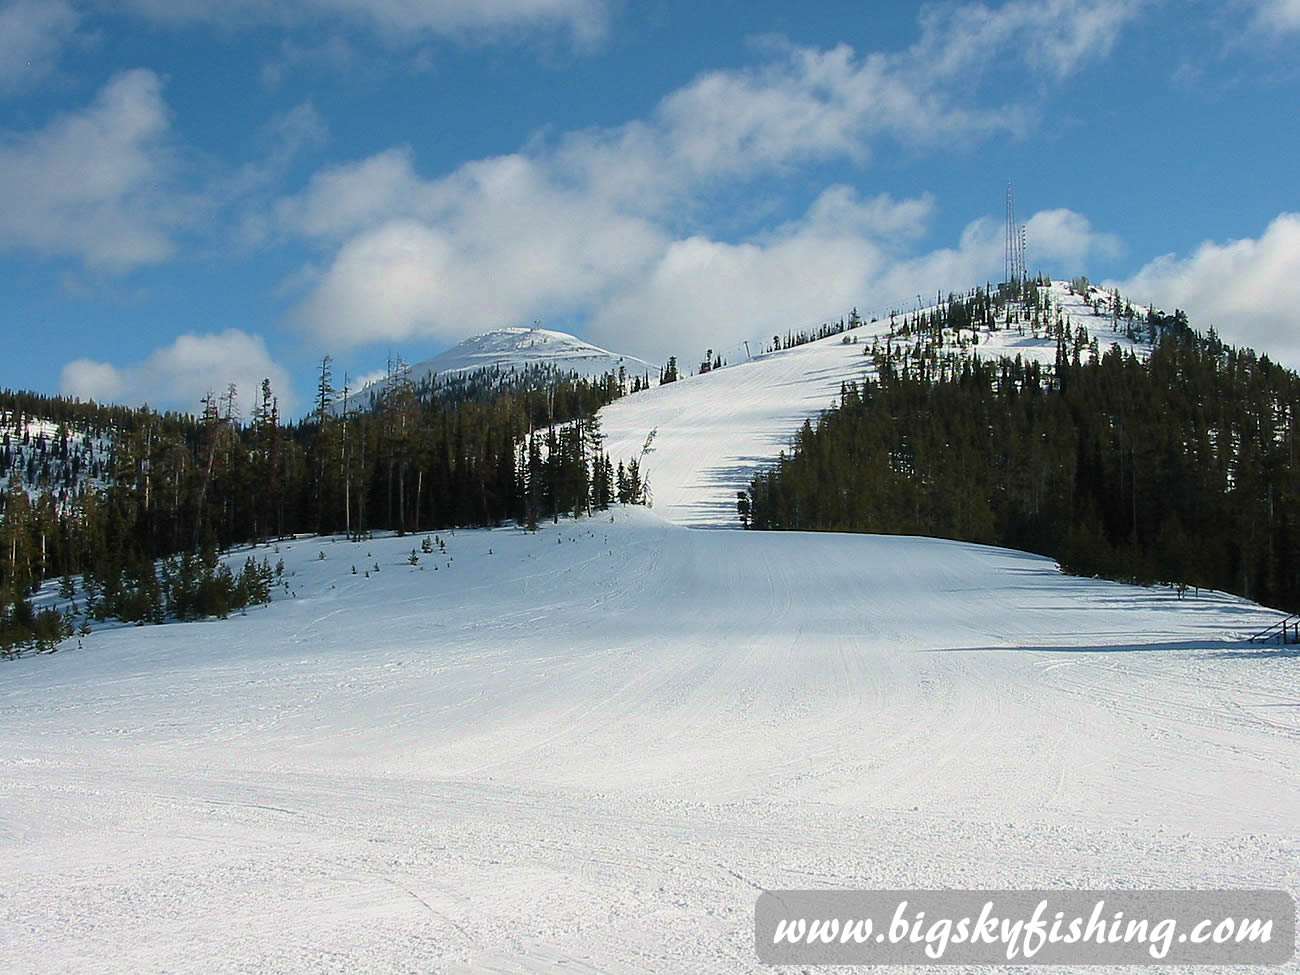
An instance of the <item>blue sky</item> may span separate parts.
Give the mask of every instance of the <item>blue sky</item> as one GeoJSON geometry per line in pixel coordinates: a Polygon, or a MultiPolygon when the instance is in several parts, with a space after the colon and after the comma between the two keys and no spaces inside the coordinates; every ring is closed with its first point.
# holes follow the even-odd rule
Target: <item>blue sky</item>
{"type": "Polygon", "coordinates": [[[1013,180],[1032,271],[1112,282],[1137,301],[1187,309],[1196,324],[1300,366],[1300,0],[1018,0],[991,4],[791,3],[586,0],[116,0],[0,0],[0,323],[6,338],[0,385],[182,409],[235,381],[247,403],[267,376],[290,414],[306,410],[320,356],[333,355],[337,381],[379,371],[391,352],[414,362],[488,327],[539,322],[654,361],[738,346],[742,340],[999,279],[1005,182],[1013,180]]]}

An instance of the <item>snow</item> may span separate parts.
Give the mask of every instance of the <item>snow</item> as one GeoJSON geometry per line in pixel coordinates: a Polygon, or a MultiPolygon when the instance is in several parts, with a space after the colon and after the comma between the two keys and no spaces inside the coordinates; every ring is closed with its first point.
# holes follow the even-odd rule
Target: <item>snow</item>
{"type": "Polygon", "coordinates": [[[104,489],[108,478],[92,474],[96,460],[106,467],[111,456],[111,444],[109,436],[89,434],[73,425],[66,428],[48,419],[20,416],[8,411],[0,411],[0,462],[6,448],[8,452],[9,468],[0,467],[0,475],[7,489],[17,476],[30,500],[34,503],[45,493],[53,495],[60,506],[69,494],[76,494],[85,489],[104,489]],[[67,435],[67,457],[59,457],[60,435],[67,435]],[[79,460],[79,471],[73,474],[73,459],[79,460]]]}
{"type": "Polygon", "coordinates": [[[637,508],[525,531],[445,532],[446,554],[419,554],[420,538],[300,539],[254,554],[285,560],[290,593],[230,621],[105,630],[54,656],[23,659],[0,672],[0,858],[0,968],[8,972],[129,971],[758,972],[752,948],[752,906],[762,887],[1300,887],[1295,809],[1300,807],[1300,689],[1288,650],[1242,642],[1279,615],[1220,593],[1186,596],[1064,576],[1046,559],[1000,549],[920,538],[694,531],[637,508]]]}
{"type": "MultiPolygon", "coordinates": [[[[640,359],[608,351],[563,332],[542,328],[507,327],[494,330],[469,338],[450,349],[410,367],[411,379],[417,383],[432,375],[443,377],[497,367],[507,372],[519,372],[536,365],[552,365],[562,372],[589,378],[598,378],[623,368],[629,382],[635,377],[657,377],[659,369],[640,359]]],[[[368,392],[380,392],[386,379],[361,388],[357,395],[364,397],[368,392]]]]}
{"type": "MultiPolygon", "coordinates": [[[[762,888],[1300,888],[1300,678],[1293,648],[1247,643],[1281,614],[1223,594],[1146,589],[1062,575],[1050,560],[1007,550],[926,538],[691,530],[733,523],[736,485],[866,366],[862,353],[885,320],[839,336],[626,397],[601,413],[613,457],[644,455],[657,504],[521,530],[442,532],[446,553],[422,554],[421,538],[297,539],[251,553],[287,565],[273,604],[227,621],[103,629],[57,653],[0,666],[0,970],[8,972],[757,972],[752,909],[762,888]]],[[[1006,331],[981,337],[980,354],[1009,349],[1052,359],[1054,344],[1006,331]]]]}

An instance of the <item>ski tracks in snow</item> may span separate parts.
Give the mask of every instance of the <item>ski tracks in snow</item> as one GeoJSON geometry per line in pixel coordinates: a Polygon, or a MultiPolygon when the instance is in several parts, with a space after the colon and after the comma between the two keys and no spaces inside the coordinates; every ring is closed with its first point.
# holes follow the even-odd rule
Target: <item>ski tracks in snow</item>
{"type": "Polygon", "coordinates": [[[636,510],[520,532],[460,532],[446,540],[455,563],[436,573],[403,566],[411,538],[366,541],[384,580],[354,580],[345,543],[318,561],[319,541],[283,546],[299,596],[226,622],[112,631],[91,637],[84,651],[17,662],[0,705],[0,849],[8,868],[0,900],[0,966],[7,971],[756,972],[751,915],[757,890],[796,887],[1300,887],[1295,818],[1300,761],[1295,668],[1236,639],[1270,614],[1214,593],[1180,602],[1171,594],[1061,576],[1049,561],[1015,552],[923,539],[686,530],[636,510]]]}

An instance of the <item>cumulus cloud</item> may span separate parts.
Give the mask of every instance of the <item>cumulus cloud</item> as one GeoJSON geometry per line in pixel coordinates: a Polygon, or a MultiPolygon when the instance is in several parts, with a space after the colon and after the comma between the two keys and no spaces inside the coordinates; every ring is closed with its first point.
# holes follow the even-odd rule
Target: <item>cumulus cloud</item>
{"type": "MultiPolygon", "coordinates": [[[[370,228],[352,233],[294,314],[296,319],[335,346],[422,335],[447,340],[478,330],[525,321],[541,307],[557,311],[582,307],[641,267],[662,244],[664,233],[650,222],[581,197],[549,180],[544,172],[524,157],[508,156],[471,164],[445,179],[424,183],[398,166],[383,185],[352,191],[355,181],[335,175],[343,190],[326,213],[304,213],[305,224],[325,233],[339,233],[369,217],[370,228]],[[397,216],[386,186],[410,184],[406,207],[418,216],[397,216]]],[[[374,165],[362,164],[352,175],[363,177],[376,171],[374,165]]]]}
{"type": "Polygon", "coordinates": [[[722,350],[742,341],[838,317],[870,295],[878,278],[898,260],[897,245],[922,233],[934,207],[929,198],[897,201],[885,196],[861,201],[850,188],[837,186],[824,191],[803,217],[759,239],[732,244],[697,235],[668,243],[646,273],[593,310],[590,331],[594,341],[618,348],[632,347],[654,357],[702,354],[707,346],[722,350]]]}
{"type": "Polygon", "coordinates": [[[76,255],[92,267],[119,270],[161,261],[174,251],[170,233],[182,220],[175,201],[163,193],[170,162],[165,140],[169,120],[158,76],[140,68],[112,78],[87,108],[55,118],[39,131],[12,135],[0,142],[0,250],[28,249],[47,255],[76,255]]]}
{"type": "Polygon", "coordinates": [[[80,17],[66,0],[13,0],[0,7],[0,93],[9,94],[29,88],[55,68],[64,45],[75,32],[80,17]]]}
{"type": "Polygon", "coordinates": [[[273,361],[262,338],[234,328],[217,333],[181,335],[171,344],[158,348],[140,363],[123,366],[82,358],[67,363],[61,371],[60,390],[63,394],[104,402],[108,401],[135,404],[147,402],[156,407],[198,412],[201,399],[208,393],[224,394],[230,384],[236,384],[240,402],[246,409],[258,398],[262,380],[269,378],[284,415],[291,415],[293,407],[289,374],[273,361]]]}
{"type": "Polygon", "coordinates": [[[974,136],[1017,130],[1026,125],[1026,111],[1020,106],[977,107],[967,97],[986,66],[1012,59],[1057,80],[1108,54],[1122,30],[1147,5],[1146,0],[1014,0],[993,10],[981,4],[925,8],[921,18],[921,37],[915,45],[901,52],[858,55],[846,44],[822,51],[773,39],[768,44],[772,57],[756,68],[708,72],[663,100],[652,118],[668,160],[685,170],[717,175],[787,164],[804,159],[865,158],[872,139],[883,134],[910,143],[941,144],[959,135],[974,136]]]}
{"type": "Polygon", "coordinates": [[[800,161],[840,157],[865,158],[871,136],[886,133],[901,137],[940,138],[959,129],[991,128],[1000,125],[993,117],[955,108],[943,95],[906,76],[891,59],[879,56],[860,58],[845,44],[826,51],[783,45],[778,55],[757,69],[716,71],[705,74],[663,100],[653,118],[666,159],[686,175],[725,176],[800,161]]]}
{"type": "Polygon", "coordinates": [[[393,148],[355,163],[334,165],[315,173],[303,193],[278,201],[275,212],[276,224],[283,233],[310,238],[339,240],[399,216],[429,214],[428,188],[414,171],[412,154],[406,148],[393,148]]]}
{"type": "Polygon", "coordinates": [[[567,205],[586,208],[597,217],[617,213],[640,218],[672,219],[700,193],[736,177],[747,179],[802,163],[846,158],[865,159],[872,141],[885,134],[908,140],[1004,130],[1009,113],[954,108],[946,96],[916,90],[878,57],[861,58],[845,45],[824,52],[780,43],[760,68],[706,73],[663,99],[648,118],[609,129],[569,132],[552,145],[541,144],[511,156],[472,162],[441,178],[426,180],[417,173],[410,149],[396,146],[359,161],[330,167],[315,174],[302,192],[281,201],[274,211],[281,232],[330,244],[399,217],[439,220],[452,199],[468,185],[481,201],[502,194],[506,206],[518,205],[516,176],[526,173],[530,186],[544,196],[565,195],[567,205]]]}
{"type": "Polygon", "coordinates": [[[662,100],[654,111],[648,127],[634,128],[618,142],[623,155],[651,152],[679,178],[706,180],[767,170],[803,162],[842,158],[866,161],[875,142],[882,137],[920,146],[938,145],[959,137],[977,138],[1021,128],[1025,112],[1018,106],[978,107],[969,98],[972,78],[953,86],[953,78],[935,70],[929,59],[943,59],[959,39],[930,40],[904,53],[860,55],[845,44],[824,50],[769,39],[767,60],[758,67],[707,72],[662,100]]]}
{"type": "Polygon", "coordinates": [[[1294,367],[1300,368],[1300,262],[1300,213],[1284,213],[1275,218],[1258,239],[1249,238],[1222,243],[1205,242],[1190,256],[1165,255],[1151,262],[1126,281],[1108,282],[1136,300],[1170,310],[1185,309],[1194,326],[1203,329],[1212,325],[1231,343],[1250,346],[1294,367]]]}
{"type": "Polygon", "coordinates": [[[1067,209],[1052,209],[1035,213],[1026,223],[1030,267],[1044,259],[1056,265],[1063,276],[1072,277],[1086,272],[1089,260],[1094,257],[1113,258],[1122,255],[1123,247],[1119,238],[1112,234],[1095,231],[1086,216],[1067,209]]]}
{"type": "MultiPolygon", "coordinates": [[[[900,52],[859,54],[845,44],[823,50],[768,39],[759,65],[705,73],[663,98],[645,119],[535,140],[516,154],[471,162],[443,176],[423,177],[410,150],[400,146],[316,173],[304,189],[270,209],[274,233],[311,242],[327,254],[294,312],[295,321],[334,346],[426,336],[445,340],[496,325],[569,315],[587,319],[599,340],[649,320],[658,331],[692,334],[699,321],[717,319],[726,303],[752,303],[754,319],[827,314],[863,294],[864,282],[908,287],[949,261],[954,274],[926,282],[925,290],[971,279],[964,268],[1001,268],[1000,235],[975,233],[957,249],[928,255],[929,266],[894,264],[895,281],[886,280],[883,255],[918,237],[934,201],[860,200],[845,187],[832,187],[790,226],[722,242],[697,217],[713,194],[797,167],[840,160],[867,161],[883,139],[923,148],[975,140],[1024,125],[1031,111],[1016,105],[981,106],[975,94],[982,64],[1027,56],[1031,69],[1054,80],[1108,50],[1118,31],[1143,5],[1135,0],[1015,0],[993,11],[978,5],[927,10],[918,43],[900,52]],[[775,284],[785,277],[810,283],[795,296],[775,284]],[[751,290],[744,296],[732,290],[742,280],[751,290]],[[1027,31],[1040,42],[1023,44],[1027,31]]],[[[1116,245],[1068,210],[1038,214],[1030,228],[1037,253],[1074,261],[1116,245]]]]}
{"type": "Polygon", "coordinates": [[[117,401],[125,391],[126,384],[120,371],[111,364],[83,358],[69,362],[62,369],[60,379],[60,389],[63,393],[103,403],[117,401]]]}
{"type": "MultiPolygon", "coordinates": [[[[772,234],[734,245],[697,236],[671,242],[645,276],[592,311],[590,330],[594,341],[660,358],[670,354],[702,354],[705,348],[728,349],[741,342],[837,319],[855,306],[865,318],[912,306],[919,294],[928,301],[936,292],[1000,277],[1004,258],[1003,225],[990,219],[975,220],[964,228],[956,245],[912,254],[912,243],[926,233],[935,206],[929,197],[897,201],[885,196],[862,200],[848,187],[830,187],[809,208],[806,214],[772,234]]],[[[1085,260],[1089,254],[1110,254],[1118,244],[1113,236],[1095,232],[1085,218],[1067,209],[1038,212],[1028,221],[1042,259],[1053,261],[1085,260]]]]}
{"type": "MultiPolygon", "coordinates": [[[[559,188],[538,161],[515,155],[476,163],[442,180],[424,181],[413,171],[409,153],[392,152],[324,172],[298,197],[283,202],[279,217],[301,235],[341,244],[328,268],[309,279],[310,291],[294,311],[295,319],[332,347],[417,337],[451,341],[474,331],[531,320],[539,314],[582,313],[592,341],[655,356],[735,342],[838,316],[867,300],[877,312],[916,296],[1001,274],[1003,255],[1002,225],[989,219],[967,226],[956,246],[913,256],[908,251],[927,233],[935,204],[931,197],[897,200],[885,195],[863,199],[847,186],[832,186],[821,193],[799,219],[733,243],[699,233],[676,238],[653,217],[628,213],[616,198],[559,188]]],[[[1090,256],[1117,254],[1118,239],[1094,230],[1085,216],[1059,208],[1035,214],[1027,222],[1034,259],[1081,271],[1090,256]]]]}
{"type": "Polygon", "coordinates": [[[314,21],[329,20],[364,26],[388,41],[403,43],[430,35],[445,35],[475,39],[513,35],[523,31],[554,29],[568,31],[577,43],[585,45],[599,40],[606,30],[608,15],[607,0],[454,0],[275,0],[125,0],[125,7],[140,15],[166,22],[206,22],[230,25],[273,23],[292,25],[314,21]]]}

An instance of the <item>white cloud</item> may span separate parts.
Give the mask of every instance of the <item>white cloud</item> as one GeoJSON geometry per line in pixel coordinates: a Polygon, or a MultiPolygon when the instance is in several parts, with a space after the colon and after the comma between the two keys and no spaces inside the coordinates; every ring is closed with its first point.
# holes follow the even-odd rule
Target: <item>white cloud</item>
{"type": "Polygon", "coordinates": [[[1259,24],[1266,28],[1285,31],[1293,31],[1300,30],[1300,0],[1255,0],[1257,7],[1257,16],[1259,24]]]}
{"type": "Polygon", "coordinates": [[[293,414],[290,375],[273,361],[262,338],[234,328],[218,333],[181,335],[169,345],[158,348],[140,363],[121,367],[84,358],[66,363],[60,375],[60,392],[81,398],[135,404],[147,402],[158,408],[174,408],[197,413],[202,397],[209,393],[224,394],[230,384],[235,383],[245,412],[257,400],[262,380],[269,377],[283,415],[293,414]]]}
{"type": "MultiPolygon", "coordinates": [[[[847,187],[830,187],[811,205],[804,217],[765,237],[734,245],[698,236],[670,243],[645,277],[592,311],[592,340],[661,360],[667,355],[698,356],[707,348],[732,349],[739,343],[838,319],[855,306],[864,317],[912,307],[918,294],[928,301],[940,293],[1000,278],[1004,256],[1003,226],[987,218],[967,224],[955,246],[911,254],[915,241],[926,232],[935,206],[930,198],[896,201],[884,196],[862,201],[847,187]]],[[[1027,223],[1038,235],[1040,255],[1049,260],[1082,260],[1092,253],[1110,253],[1117,244],[1112,236],[1094,232],[1085,218],[1066,209],[1036,213],[1027,223]]]]}
{"type": "Polygon", "coordinates": [[[80,256],[91,267],[120,270],[160,261],[172,254],[171,232],[182,220],[176,201],[163,193],[170,163],[164,139],[168,126],[168,113],[162,98],[160,79],[148,70],[133,70],[112,78],[88,108],[55,118],[39,131],[10,136],[0,144],[0,250],[29,249],[43,254],[80,256]]]}
{"type": "Polygon", "coordinates": [[[249,241],[260,242],[270,235],[265,195],[301,153],[323,145],[329,138],[328,128],[312,102],[307,101],[271,118],[258,132],[258,140],[266,155],[257,161],[246,163],[228,177],[210,187],[208,193],[210,204],[243,200],[250,209],[243,216],[243,236],[249,241]]]}
{"type": "Polygon", "coordinates": [[[446,179],[425,183],[391,160],[368,161],[347,174],[336,173],[326,181],[340,190],[328,207],[303,209],[304,224],[323,233],[345,233],[365,222],[369,226],[350,235],[309,296],[297,307],[295,318],[335,346],[422,335],[451,340],[473,331],[525,321],[542,307],[554,312],[581,307],[643,266],[662,245],[663,233],[650,222],[615,210],[554,184],[540,166],[522,156],[507,156],[468,165],[446,179]],[[406,208],[419,217],[398,216],[393,212],[393,186],[407,186],[406,208]],[[386,178],[366,181],[379,170],[386,178]]]}
{"type": "Polygon", "coordinates": [[[814,226],[839,236],[860,236],[879,241],[891,240],[896,244],[919,238],[935,209],[935,200],[929,193],[915,199],[896,201],[886,193],[867,200],[859,200],[855,189],[842,185],[835,185],[824,190],[811,205],[806,216],[794,226],[814,226]]]}
{"type": "Polygon", "coordinates": [[[663,99],[647,121],[635,121],[616,128],[568,133],[554,147],[539,143],[516,155],[468,163],[445,177],[427,181],[417,173],[410,149],[395,147],[356,162],[333,166],[316,173],[301,193],[283,200],[275,207],[275,221],[284,233],[333,244],[397,218],[438,220],[465,187],[483,201],[505,191],[512,206],[522,203],[512,180],[484,180],[484,173],[528,172],[530,185],[543,195],[562,194],[567,204],[592,211],[588,222],[622,213],[625,217],[673,219],[700,193],[733,177],[747,178],[809,161],[866,157],[871,140],[886,132],[905,139],[937,139],[952,132],[992,131],[1006,126],[1002,114],[950,108],[940,96],[917,95],[873,58],[858,59],[847,46],[823,52],[779,44],[774,59],[761,69],[708,73],[663,99]]]}
{"type": "Polygon", "coordinates": [[[955,247],[945,247],[901,259],[884,268],[873,282],[872,294],[876,299],[871,304],[873,313],[913,307],[918,296],[928,303],[941,293],[964,289],[995,278],[1000,279],[1004,261],[1003,226],[989,219],[979,219],[968,224],[963,230],[955,247]]]}
{"type": "MultiPolygon", "coordinates": [[[[543,163],[516,155],[473,164],[442,180],[424,181],[411,169],[409,153],[393,152],[319,174],[303,195],[284,202],[279,215],[300,234],[342,243],[325,273],[308,279],[311,290],[295,311],[295,319],[332,347],[427,336],[448,342],[478,330],[572,312],[586,315],[588,338],[611,347],[660,357],[751,338],[838,317],[854,304],[878,311],[939,289],[957,288],[1000,275],[1003,258],[1002,227],[989,219],[968,225],[957,246],[908,256],[933,217],[934,199],[861,198],[848,186],[831,186],[816,198],[801,219],[734,244],[698,233],[677,239],[652,218],[627,213],[625,203],[556,186],[543,163]]],[[[1084,216],[1062,209],[1037,213],[1027,221],[1033,258],[1082,269],[1092,255],[1114,256],[1120,246],[1114,236],[1094,231],[1084,216]]]]}
{"type": "Polygon", "coordinates": [[[663,100],[652,119],[663,144],[663,156],[686,171],[717,176],[830,157],[865,158],[872,140],[882,135],[921,145],[940,144],[958,135],[975,136],[1022,129],[1027,111],[1019,106],[974,107],[970,96],[986,66],[1016,60],[1059,81],[1087,62],[1107,57],[1123,27],[1138,16],[1148,0],[1015,0],[992,10],[980,3],[923,10],[921,39],[905,52],[858,55],[846,44],[823,51],[769,40],[770,59],[758,68],[709,72],[663,100]]]}
{"type": "Polygon", "coordinates": [[[842,158],[865,161],[875,140],[883,136],[914,144],[932,145],[959,135],[977,137],[1015,129],[1022,123],[1019,109],[1002,106],[987,111],[966,104],[970,86],[952,87],[946,78],[918,62],[913,54],[859,56],[846,44],[825,51],[771,41],[769,60],[758,68],[708,72],[663,100],[654,111],[650,133],[658,142],[657,151],[672,168],[690,178],[716,179],[735,173],[746,174],[800,162],[842,158]]]}
{"type": "MultiPolygon", "coordinates": [[[[964,228],[955,247],[938,249],[897,261],[889,266],[874,282],[874,290],[891,307],[913,304],[918,294],[927,300],[938,293],[1002,279],[1005,257],[1005,227],[1001,221],[983,218],[971,222],[964,228]]],[[[1026,222],[1028,263],[1031,274],[1043,269],[1057,276],[1072,276],[1085,271],[1091,257],[1114,257],[1121,251],[1121,242],[1114,235],[1095,231],[1086,217],[1068,209],[1054,209],[1036,212],[1026,222]]],[[[878,304],[873,304],[874,311],[882,310],[878,304]]]]}
{"type": "Polygon", "coordinates": [[[587,45],[599,40],[607,29],[608,0],[417,0],[225,0],[126,0],[126,6],[139,15],[166,22],[205,22],[233,25],[252,23],[276,23],[292,25],[313,21],[331,20],[368,27],[387,40],[404,44],[433,34],[477,39],[512,35],[523,31],[556,29],[570,32],[577,43],[587,45]]]}
{"type": "Polygon", "coordinates": [[[325,143],[329,136],[328,127],[312,102],[307,101],[275,116],[261,128],[261,141],[268,144],[270,150],[268,164],[272,169],[281,169],[306,148],[316,147],[325,143]]]}
{"type": "Polygon", "coordinates": [[[1012,0],[992,9],[979,2],[956,7],[932,6],[922,12],[923,37],[910,54],[925,69],[946,77],[970,76],[997,62],[992,53],[1014,47],[1030,66],[1061,80],[1089,61],[1108,57],[1122,29],[1151,5],[1151,0],[1012,0]]]}
{"type": "Polygon", "coordinates": [[[67,363],[62,369],[60,379],[60,392],[103,403],[117,401],[127,387],[122,375],[112,364],[82,358],[67,363]]]}
{"type": "Polygon", "coordinates": [[[319,337],[332,344],[408,338],[415,331],[437,334],[440,324],[435,311],[440,302],[440,282],[445,278],[450,259],[446,242],[436,231],[414,220],[395,220],[351,239],[342,249],[314,292],[300,307],[297,314],[312,322],[319,337]]]}
{"type": "Polygon", "coordinates": [[[173,256],[183,235],[217,238],[225,232],[224,220],[234,221],[241,244],[258,244],[276,236],[271,222],[275,187],[297,158],[329,140],[328,128],[311,101],[303,102],[269,119],[256,134],[263,156],[234,169],[200,177],[172,138],[171,113],[163,98],[161,79],[148,69],[135,69],[111,77],[88,106],[53,117],[43,127],[29,132],[0,133],[0,251],[24,251],[47,257],[78,259],[95,272],[120,273],[166,261],[173,256]]]}
{"type": "MultiPolygon", "coordinates": [[[[422,336],[451,339],[481,328],[560,316],[590,317],[600,339],[658,313],[683,335],[722,313],[729,281],[751,283],[755,318],[803,321],[861,298],[863,282],[882,271],[882,236],[914,242],[933,201],[860,201],[844,187],[829,190],[802,219],[763,238],[717,241],[697,218],[714,192],[812,163],[866,160],[883,139],[931,149],[1023,127],[1032,111],[1017,105],[980,106],[976,93],[981,64],[1028,57],[1034,70],[1055,79],[1109,50],[1120,27],[1143,6],[1135,0],[1016,0],[992,11],[979,4],[926,13],[920,42],[903,52],[860,55],[844,44],[824,51],[769,39],[762,65],[707,73],[662,99],[646,119],[537,140],[517,154],[472,162],[438,178],[421,177],[410,150],[400,147],[316,173],[304,190],[271,208],[271,222],[282,236],[305,238],[331,255],[293,317],[334,346],[422,336]],[[784,276],[817,283],[786,300],[777,284],[784,276]],[[783,275],[782,259],[799,268],[783,275]]],[[[1076,215],[1061,211],[1039,214],[1030,229],[1035,253],[1075,261],[1115,246],[1076,215]]],[[[1001,267],[1001,235],[992,234],[975,261],[972,240],[953,253],[952,274],[924,286],[961,287],[972,278],[959,270],[1001,267]]],[[[930,265],[896,269],[899,286],[935,272],[951,252],[930,254],[930,265]]],[[[751,298],[732,294],[732,307],[751,298]]]]}
{"type": "Polygon", "coordinates": [[[1106,283],[1141,303],[1151,303],[1169,311],[1179,307],[1187,312],[1194,327],[1202,330],[1213,325],[1228,342],[1252,347],[1295,368],[1300,368],[1300,276],[1300,213],[1284,213],[1275,218],[1258,239],[1246,238],[1225,243],[1205,242],[1188,258],[1166,255],[1151,262],[1126,281],[1106,283]]]}
{"type": "Polygon", "coordinates": [[[644,275],[593,310],[590,331],[593,340],[610,348],[628,349],[660,360],[673,353],[688,361],[710,347],[724,351],[742,340],[763,337],[838,317],[869,295],[873,281],[891,261],[889,238],[911,238],[920,233],[932,207],[925,199],[896,202],[883,197],[860,203],[849,189],[835,186],[824,193],[803,217],[764,239],[732,244],[698,235],[669,243],[644,275]]]}
{"type": "Polygon", "coordinates": [[[1089,259],[1094,256],[1109,258],[1119,257],[1123,249],[1121,241],[1115,235],[1094,231],[1087,217],[1067,209],[1054,209],[1037,212],[1026,222],[1027,242],[1027,262],[1032,273],[1040,262],[1047,259],[1058,267],[1057,273],[1071,278],[1086,271],[1089,259]]]}
{"type": "Polygon", "coordinates": [[[13,0],[0,7],[0,93],[11,93],[29,88],[53,70],[64,45],[73,34],[79,21],[77,14],[66,0],[13,0]]]}
{"type": "Polygon", "coordinates": [[[402,147],[382,152],[356,163],[335,165],[315,173],[303,193],[279,201],[276,207],[276,223],[283,232],[305,237],[340,240],[398,216],[427,213],[428,188],[414,171],[411,153],[402,147]]]}

